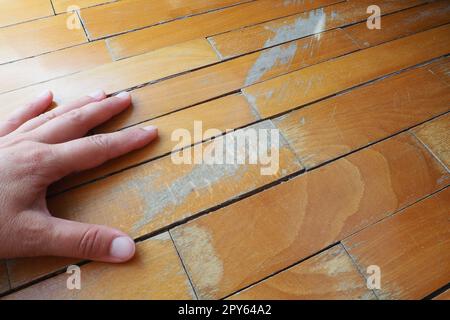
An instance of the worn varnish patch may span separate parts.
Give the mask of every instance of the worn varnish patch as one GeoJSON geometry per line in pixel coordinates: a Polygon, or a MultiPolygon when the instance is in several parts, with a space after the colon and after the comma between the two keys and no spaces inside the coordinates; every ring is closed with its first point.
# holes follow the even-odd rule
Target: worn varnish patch
{"type": "Polygon", "coordinates": [[[425,30],[450,22],[450,6],[447,0],[442,0],[419,6],[390,15],[383,16],[381,20],[382,25],[381,29],[368,30],[366,21],[351,26],[344,29],[362,48],[376,45],[425,30]]]}
{"type": "Polygon", "coordinates": [[[10,289],[10,287],[6,263],[4,260],[0,260],[0,294],[5,292],[10,289]]]}
{"type": "Polygon", "coordinates": [[[367,7],[373,4],[379,6],[383,15],[394,11],[401,10],[416,5],[422,1],[395,1],[387,0],[375,1],[360,0],[356,1],[349,1],[332,5],[291,16],[235,30],[217,35],[209,38],[209,40],[219,53],[223,59],[228,58],[269,47],[335,28],[340,27],[367,19],[367,7]]]}
{"type": "Polygon", "coordinates": [[[446,189],[390,217],[359,232],[343,242],[347,250],[356,262],[363,273],[370,264],[379,266],[381,273],[381,289],[375,289],[376,294],[382,299],[421,299],[447,284],[450,280],[450,230],[448,226],[450,215],[450,188],[446,189]]]}
{"type": "Polygon", "coordinates": [[[366,280],[360,273],[342,246],[339,244],[317,255],[263,281],[249,288],[230,297],[229,300],[242,300],[289,299],[294,300],[317,299],[377,299],[371,290],[367,289],[366,280]]]}
{"type": "Polygon", "coordinates": [[[342,2],[343,0],[288,1],[284,0],[258,0],[232,7],[200,15],[178,20],[110,38],[107,41],[115,57],[119,59],[136,55],[167,46],[186,41],[198,38],[203,38],[243,27],[302,12],[318,8],[335,3],[342,2]]]}
{"type": "MultiPolygon", "coordinates": [[[[284,116],[274,119],[274,123],[282,130],[283,134],[304,165],[310,168],[399,132],[448,111],[450,104],[450,90],[438,77],[429,72],[429,68],[436,66],[439,62],[416,69],[411,70],[353,90],[290,113],[284,116]]],[[[443,153],[449,140],[442,138],[441,147],[443,153]]],[[[445,130],[444,120],[441,125],[442,136],[445,130]]]]}
{"type": "MultiPolygon", "coordinates": [[[[274,175],[261,175],[262,165],[194,165],[175,165],[168,156],[85,186],[67,192],[49,199],[49,210],[59,217],[72,220],[111,226],[121,229],[134,237],[138,237],[165,227],[253,190],[296,171],[302,168],[289,148],[283,144],[280,149],[280,170],[274,175]]],[[[74,262],[73,260],[60,258],[34,258],[30,259],[17,259],[9,262],[13,287],[28,282],[74,262]]],[[[267,121],[249,128],[275,128],[267,121]]]]}
{"type": "Polygon", "coordinates": [[[297,71],[242,89],[249,101],[262,117],[272,116],[302,105],[313,102],[339,92],[397,71],[429,60],[447,54],[450,50],[450,37],[447,36],[450,31],[450,24],[410,36],[374,47],[356,52],[337,59],[331,60],[297,71]]]}
{"type": "Polygon", "coordinates": [[[64,273],[7,296],[3,299],[127,299],[195,299],[194,294],[169,235],[166,233],[137,244],[136,256],[131,261],[124,264],[114,264],[91,262],[81,267],[81,290],[68,290],[66,284],[69,274],[64,273]]]}
{"type": "Polygon", "coordinates": [[[238,90],[245,86],[259,82],[342,55],[359,49],[352,40],[341,30],[335,30],[323,33],[319,37],[313,36],[265,50],[191,72],[148,86],[132,91],[133,103],[133,108],[109,121],[102,129],[111,131],[121,128],[192,105],[238,90]]]}
{"type": "Polygon", "coordinates": [[[445,169],[410,134],[402,134],[293,179],[178,227],[172,235],[195,288],[199,298],[222,298],[294,263],[364,228],[448,184],[449,177],[445,169]],[[203,253],[195,248],[202,248],[202,243],[192,243],[202,239],[190,236],[187,242],[182,237],[184,227],[193,230],[201,230],[208,235],[209,246],[214,248],[215,256],[220,259],[223,270],[222,277],[212,292],[209,286],[202,287],[201,278],[209,276],[207,269],[198,264],[203,253]]]}
{"type": "Polygon", "coordinates": [[[448,114],[443,116],[432,121],[428,122],[417,128],[412,131],[431,151],[449,170],[450,168],[450,151],[449,147],[450,143],[450,115],[448,114]]]}

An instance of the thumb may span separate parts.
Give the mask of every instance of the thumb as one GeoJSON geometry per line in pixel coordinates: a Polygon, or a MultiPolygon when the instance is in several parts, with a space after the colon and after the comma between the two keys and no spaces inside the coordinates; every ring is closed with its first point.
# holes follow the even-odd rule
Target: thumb
{"type": "Polygon", "coordinates": [[[53,217],[48,217],[51,221],[51,234],[48,255],[86,259],[98,261],[118,263],[130,260],[135,255],[135,243],[129,236],[122,232],[112,228],[98,225],[94,225],[76,222],[53,217]]]}

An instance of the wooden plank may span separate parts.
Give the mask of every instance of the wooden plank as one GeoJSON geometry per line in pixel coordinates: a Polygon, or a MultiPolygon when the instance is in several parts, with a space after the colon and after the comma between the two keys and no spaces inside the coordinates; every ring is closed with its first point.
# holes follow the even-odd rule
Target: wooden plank
{"type": "Polygon", "coordinates": [[[374,291],[382,299],[421,299],[450,282],[450,231],[448,227],[450,202],[450,187],[446,189],[408,208],[397,214],[369,227],[345,240],[343,243],[349,253],[357,264],[360,270],[364,270],[371,265],[376,265],[380,268],[381,276],[381,288],[374,291]]]}
{"type": "Polygon", "coordinates": [[[35,57],[6,64],[0,66],[0,93],[14,90],[68,75],[95,67],[112,61],[108,50],[104,41],[98,41],[53,52],[35,57]]]}
{"type": "Polygon", "coordinates": [[[88,33],[90,39],[97,39],[128,31],[137,29],[188,16],[235,5],[241,3],[247,2],[250,0],[189,0],[181,1],[159,0],[124,0],[81,10],[80,14],[88,33]]]}
{"type": "Polygon", "coordinates": [[[220,54],[223,59],[228,58],[269,47],[300,38],[335,28],[340,27],[367,19],[367,7],[370,5],[378,5],[384,14],[403,9],[419,4],[424,1],[402,1],[380,0],[376,1],[372,0],[349,1],[317,9],[299,14],[236,30],[210,37],[209,40],[220,54]]]}
{"type": "Polygon", "coordinates": [[[192,72],[132,91],[133,103],[133,108],[109,121],[102,130],[112,131],[186,107],[197,104],[234,91],[255,83],[320,62],[354,51],[358,49],[352,40],[340,29],[328,32],[322,33],[320,37],[310,37],[251,54],[192,72]]]}
{"type": "Polygon", "coordinates": [[[450,300],[450,290],[448,290],[444,292],[432,299],[435,300],[450,300]]]}
{"type": "Polygon", "coordinates": [[[117,1],[119,0],[77,0],[75,4],[73,0],[52,0],[55,11],[57,14],[67,12],[70,7],[75,5],[80,9],[108,3],[117,1]]]}
{"type": "MultiPolygon", "coordinates": [[[[302,169],[288,145],[282,144],[279,153],[279,170],[273,175],[261,175],[261,170],[264,166],[260,164],[220,165],[175,164],[169,155],[154,161],[50,198],[48,202],[50,211],[57,216],[65,219],[112,226],[125,231],[135,238],[158,230],[212,208],[302,169]]],[[[11,274],[11,283],[14,288],[75,262],[66,258],[41,258],[19,259],[8,261],[11,274]]],[[[251,129],[275,127],[268,121],[249,127],[251,129]]],[[[217,140],[224,139],[220,136],[217,140]]],[[[195,148],[189,148],[190,152],[195,148]]]]}
{"type": "Polygon", "coordinates": [[[194,299],[195,297],[168,232],[138,244],[135,258],[126,264],[89,263],[81,267],[81,290],[67,290],[67,281],[70,275],[65,273],[59,275],[7,296],[3,299],[78,299],[82,300],[101,299],[194,299]]]}
{"type": "Polygon", "coordinates": [[[450,114],[447,114],[439,118],[432,121],[428,122],[417,128],[412,131],[418,139],[423,142],[430,151],[445,165],[447,169],[450,169],[450,148],[449,150],[450,142],[450,114]]]}
{"type": "Polygon", "coordinates": [[[372,291],[367,289],[366,281],[360,273],[342,246],[339,244],[309,259],[278,274],[228,298],[228,300],[276,300],[280,299],[285,300],[324,300],[337,299],[350,300],[358,299],[371,300],[376,298],[372,291]]]}
{"type": "Polygon", "coordinates": [[[353,154],[257,194],[171,230],[171,234],[199,298],[204,299],[224,297],[292,264],[366,227],[448,184],[450,178],[445,169],[410,134],[403,134],[353,154]]]}
{"type": "Polygon", "coordinates": [[[10,288],[9,279],[6,264],[4,260],[0,260],[0,294],[5,292],[9,290],[10,288]]]}
{"type": "MultiPolygon", "coordinates": [[[[66,22],[69,16],[65,15],[58,15],[7,27],[0,29],[0,42],[2,45],[0,48],[0,64],[30,57],[87,42],[83,29],[68,29],[66,22]]],[[[74,21],[79,21],[78,17],[74,17],[74,21]]]]}
{"type": "Polygon", "coordinates": [[[291,1],[279,0],[259,0],[233,7],[209,13],[175,21],[165,24],[159,25],[114,37],[107,40],[113,54],[116,59],[120,59],[178,43],[198,38],[210,36],[242,27],[246,26],[321,7],[335,3],[342,2],[342,0],[291,1]]]}
{"type": "Polygon", "coordinates": [[[441,25],[445,24],[450,22],[450,6],[447,0],[443,0],[434,2],[382,17],[381,21],[382,25],[381,29],[368,30],[366,22],[362,22],[344,29],[362,48],[373,46],[415,33],[419,32],[441,25]]]}
{"type": "Polygon", "coordinates": [[[326,97],[355,86],[432,59],[447,54],[450,50],[450,39],[448,35],[450,31],[450,25],[440,27],[353,53],[346,56],[319,64],[242,89],[249,101],[263,118],[273,116],[291,109],[326,97]]]}
{"type": "MultiPolygon", "coordinates": [[[[430,65],[402,73],[314,104],[275,119],[274,122],[281,131],[306,168],[311,168],[406,129],[448,111],[450,107],[450,89],[437,77],[429,72],[430,65]]],[[[443,140],[442,148],[446,146],[443,140]]]]}
{"type": "Polygon", "coordinates": [[[229,129],[236,129],[245,126],[258,120],[257,116],[255,115],[243,96],[239,94],[224,97],[147,122],[137,125],[140,127],[151,125],[158,127],[158,139],[146,147],[124,156],[117,159],[112,160],[101,166],[63,179],[53,186],[51,192],[59,192],[67,189],[96,179],[169,153],[173,151],[205,140],[224,132],[229,129]],[[174,131],[183,129],[190,133],[192,138],[191,141],[172,141],[171,136],[174,131]],[[201,122],[203,132],[210,129],[217,131],[204,134],[195,134],[195,121],[201,122]]]}
{"type": "Polygon", "coordinates": [[[31,99],[47,89],[52,90],[55,95],[54,100],[56,104],[67,103],[91,92],[100,86],[108,94],[117,92],[140,85],[216,62],[218,58],[205,39],[200,39],[150,52],[146,54],[106,64],[62,78],[53,80],[1,95],[3,106],[1,110],[0,117],[4,119],[10,112],[24,105],[31,99]]]}
{"type": "Polygon", "coordinates": [[[2,27],[14,24],[25,22],[31,20],[45,17],[50,16],[54,14],[51,4],[50,0],[12,0],[0,0],[0,27],[2,27]]]}
{"type": "Polygon", "coordinates": [[[450,58],[448,57],[444,59],[443,58],[443,62],[430,68],[430,71],[435,74],[439,77],[450,86],[450,58]]]}

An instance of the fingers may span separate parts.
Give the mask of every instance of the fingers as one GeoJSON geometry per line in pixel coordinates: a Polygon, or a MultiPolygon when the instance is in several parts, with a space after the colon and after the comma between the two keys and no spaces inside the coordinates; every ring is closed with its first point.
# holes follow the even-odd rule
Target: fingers
{"type": "Polygon", "coordinates": [[[51,146],[55,157],[61,170],[59,179],[71,173],[90,169],[96,167],[109,160],[143,147],[156,138],[158,134],[156,127],[152,126],[141,128],[134,128],[122,131],[106,134],[95,135],[51,146]]]}
{"type": "Polygon", "coordinates": [[[55,118],[73,110],[80,108],[90,103],[96,102],[104,100],[106,96],[103,90],[98,90],[71,103],[57,107],[43,114],[38,117],[32,119],[25,123],[16,130],[19,132],[25,132],[30,131],[55,118]]]}
{"type": "Polygon", "coordinates": [[[50,91],[46,91],[40,95],[32,102],[28,105],[23,108],[19,109],[13,113],[9,119],[4,122],[0,124],[0,136],[3,136],[12,132],[31,119],[36,117],[49,108],[53,100],[53,96],[50,91]]]}
{"type": "Polygon", "coordinates": [[[115,229],[103,226],[87,224],[65,220],[53,217],[49,217],[50,221],[49,235],[48,240],[49,244],[44,249],[43,255],[69,257],[93,260],[98,261],[118,263],[127,261],[133,257],[135,253],[135,243],[129,236],[122,232],[115,229]]]}
{"type": "Polygon", "coordinates": [[[77,109],[67,112],[62,115],[51,120],[37,128],[29,132],[33,140],[50,144],[59,143],[82,137],[91,129],[103,123],[124,110],[130,106],[131,102],[131,98],[129,92],[124,92],[114,97],[111,97],[99,102],[89,104],[77,109]]]}

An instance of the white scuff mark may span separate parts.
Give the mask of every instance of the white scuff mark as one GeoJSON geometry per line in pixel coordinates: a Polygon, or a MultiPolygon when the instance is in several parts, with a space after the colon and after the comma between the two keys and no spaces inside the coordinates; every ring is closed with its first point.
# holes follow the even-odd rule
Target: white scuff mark
{"type": "Polygon", "coordinates": [[[263,51],[253,65],[248,74],[245,82],[245,86],[248,86],[257,82],[262,79],[265,74],[273,68],[277,66],[285,65],[288,69],[297,51],[297,43],[292,43],[288,46],[279,46],[263,51]]]}
{"type": "Polygon", "coordinates": [[[268,27],[274,34],[274,36],[268,39],[265,43],[264,47],[269,47],[273,46],[296,39],[321,32],[325,30],[327,15],[323,8],[309,11],[307,18],[303,15],[297,18],[293,23],[284,25],[280,27],[274,28],[268,27]]]}

